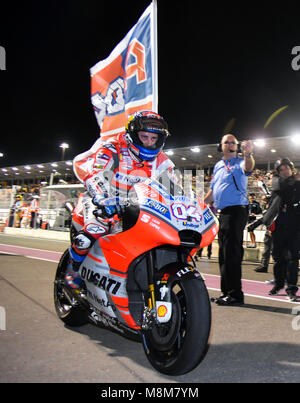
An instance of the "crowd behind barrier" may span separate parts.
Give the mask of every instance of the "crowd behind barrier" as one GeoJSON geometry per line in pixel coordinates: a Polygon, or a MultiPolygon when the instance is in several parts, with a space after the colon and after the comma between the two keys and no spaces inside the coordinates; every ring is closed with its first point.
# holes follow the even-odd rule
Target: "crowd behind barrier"
{"type": "MultiPolygon", "coordinates": [[[[76,203],[78,196],[84,189],[75,180],[67,182],[63,185],[51,186],[56,189],[48,190],[52,187],[45,186],[45,183],[41,184],[14,186],[0,189],[0,222],[11,227],[36,228],[68,230],[70,219],[70,215],[64,206],[65,202],[70,201],[76,203]],[[16,206],[16,195],[20,195],[22,198],[20,207],[16,206]],[[33,202],[37,205],[34,210],[32,207],[33,202]]],[[[267,187],[271,191],[272,184],[273,170],[262,170],[256,169],[249,178],[248,185],[248,194],[253,193],[256,199],[260,204],[262,210],[266,208],[267,198],[260,185],[262,181],[267,187]]],[[[204,172],[204,188],[203,192],[205,195],[210,185],[211,177],[204,172]]],[[[193,186],[197,179],[193,177],[193,186]]]]}
{"type": "Polygon", "coordinates": [[[52,186],[48,187],[39,185],[29,187],[25,185],[21,186],[14,186],[11,188],[0,189],[0,232],[4,226],[18,228],[29,228],[33,229],[37,228],[58,230],[63,231],[68,231],[70,224],[70,214],[64,207],[66,201],[71,201],[75,204],[79,194],[83,190],[82,186],[74,189],[72,184],[63,184],[65,185],[52,186]]]}

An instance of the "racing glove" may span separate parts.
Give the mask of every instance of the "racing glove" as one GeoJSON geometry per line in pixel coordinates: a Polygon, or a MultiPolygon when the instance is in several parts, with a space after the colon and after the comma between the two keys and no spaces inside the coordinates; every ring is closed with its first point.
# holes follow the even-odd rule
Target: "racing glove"
{"type": "Polygon", "coordinates": [[[110,218],[114,216],[116,213],[120,217],[124,214],[125,208],[128,204],[128,202],[124,202],[120,203],[119,197],[109,198],[103,198],[102,196],[98,195],[92,199],[93,204],[94,204],[98,207],[98,211],[96,210],[97,214],[95,215],[101,216],[104,218],[110,218]],[[100,215],[99,213],[100,210],[100,215]]]}

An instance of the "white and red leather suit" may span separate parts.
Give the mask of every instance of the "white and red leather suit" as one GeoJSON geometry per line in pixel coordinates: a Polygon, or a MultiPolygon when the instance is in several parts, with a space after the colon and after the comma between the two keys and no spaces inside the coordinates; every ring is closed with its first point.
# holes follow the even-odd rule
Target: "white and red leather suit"
{"type": "Polygon", "coordinates": [[[120,134],[115,138],[104,144],[98,149],[94,156],[92,172],[84,178],[86,190],[83,200],[84,229],[77,237],[73,246],[74,251],[80,255],[86,254],[91,245],[92,240],[109,233],[109,220],[103,219],[99,221],[93,213],[96,208],[92,201],[95,196],[101,195],[105,198],[109,197],[111,198],[116,197],[125,198],[133,185],[139,182],[142,182],[151,177],[159,177],[166,174],[171,179],[174,175],[173,171],[174,165],[172,161],[161,151],[153,161],[142,161],[132,153],[125,139],[125,134],[120,134]]]}

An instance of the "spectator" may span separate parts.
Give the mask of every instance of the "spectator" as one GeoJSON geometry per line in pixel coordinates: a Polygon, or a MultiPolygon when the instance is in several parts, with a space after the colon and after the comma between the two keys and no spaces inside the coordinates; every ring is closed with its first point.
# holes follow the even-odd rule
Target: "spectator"
{"type": "Polygon", "coordinates": [[[11,206],[11,211],[14,215],[14,226],[18,228],[20,228],[20,225],[22,217],[23,211],[22,212],[23,204],[23,196],[19,194],[18,193],[15,197],[15,201],[12,207],[11,206]]]}
{"type": "Polygon", "coordinates": [[[28,203],[24,203],[22,209],[22,213],[21,228],[28,228],[30,223],[31,215],[30,211],[30,207],[28,203]]]}
{"type": "MultiPolygon", "coordinates": [[[[212,250],[212,242],[211,244],[207,246],[207,256],[209,260],[211,258],[212,250]]],[[[197,260],[198,262],[198,257],[202,257],[203,248],[200,248],[197,252],[194,258],[196,262],[197,260]]]]}
{"type": "Polygon", "coordinates": [[[218,235],[219,249],[219,261],[221,276],[221,288],[222,294],[214,301],[220,305],[244,304],[244,298],[241,281],[241,266],[243,254],[243,231],[248,219],[248,208],[247,187],[248,177],[254,168],[255,162],[252,155],[253,146],[251,141],[243,141],[241,146],[233,134],[226,134],[219,145],[218,150],[223,153],[223,158],[215,166],[213,172],[213,178],[211,182],[211,186],[204,199],[206,203],[214,201],[215,208],[221,210],[219,218],[220,226],[218,235]],[[243,154],[243,158],[238,156],[239,151],[243,154]]]}
{"type": "Polygon", "coordinates": [[[273,252],[275,285],[268,294],[275,295],[284,287],[285,279],[287,280],[288,286],[285,291],[291,301],[297,301],[296,293],[298,289],[297,285],[298,277],[298,267],[300,244],[300,178],[299,174],[293,175],[294,164],[287,158],[279,160],[275,162],[275,168],[279,174],[278,187],[272,190],[273,196],[278,198],[278,214],[273,226],[272,236],[273,246],[273,252]],[[285,259],[288,253],[289,259],[285,259]]]}
{"type": "MultiPolygon", "coordinates": [[[[255,221],[256,220],[256,216],[262,213],[262,210],[259,203],[254,199],[256,198],[255,193],[250,193],[249,196],[249,212],[248,223],[251,223],[255,221]]],[[[251,244],[247,246],[250,248],[256,248],[256,239],[254,231],[249,231],[250,238],[251,240],[251,244]]]]}
{"type": "Polygon", "coordinates": [[[265,233],[264,240],[264,249],[262,254],[261,265],[257,267],[253,270],[260,273],[267,273],[271,254],[272,246],[272,236],[271,232],[268,228],[265,233]]]}
{"type": "Polygon", "coordinates": [[[33,196],[31,201],[30,204],[29,209],[31,216],[30,223],[30,227],[32,228],[36,228],[37,226],[37,218],[39,210],[39,203],[37,199],[40,197],[36,196],[33,196]]]}

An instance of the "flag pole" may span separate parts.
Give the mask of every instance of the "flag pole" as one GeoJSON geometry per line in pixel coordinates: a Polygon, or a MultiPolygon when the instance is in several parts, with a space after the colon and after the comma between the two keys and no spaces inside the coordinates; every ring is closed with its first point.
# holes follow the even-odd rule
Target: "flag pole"
{"type": "Polygon", "coordinates": [[[157,34],[157,0],[153,0],[152,3],[152,26],[153,38],[152,36],[153,44],[153,53],[152,57],[153,75],[153,110],[154,112],[158,112],[158,44],[157,39],[158,41],[157,34]]]}

